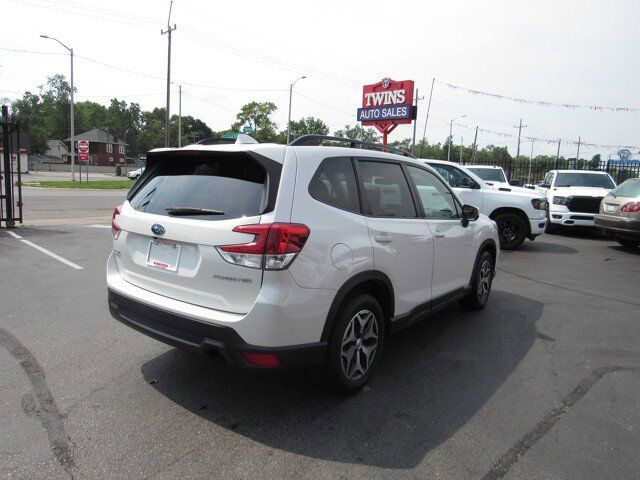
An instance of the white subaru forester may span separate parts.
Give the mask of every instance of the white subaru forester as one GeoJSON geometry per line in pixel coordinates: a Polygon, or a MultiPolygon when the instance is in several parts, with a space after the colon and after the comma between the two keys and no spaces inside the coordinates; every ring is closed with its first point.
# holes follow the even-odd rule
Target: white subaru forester
{"type": "Polygon", "coordinates": [[[219,354],[230,364],[243,367],[274,368],[320,366],[337,386],[348,392],[358,391],[371,377],[380,358],[386,333],[408,326],[456,300],[473,309],[483,308],[488,299],[499,253],[496,224],[473,207],[463,205],[453,191],[433,169],[406,156],[380,151],[380,146],[330,137],[304,136],[286,145],[258,144],[251,139],[231,145],[206,142],[177,149],[158,149],[148,153],[146,169],[112,217],[114,247],[107,266],[108,301],[111,314],[122,323],[168,344],[207,354],[219,354]]]}

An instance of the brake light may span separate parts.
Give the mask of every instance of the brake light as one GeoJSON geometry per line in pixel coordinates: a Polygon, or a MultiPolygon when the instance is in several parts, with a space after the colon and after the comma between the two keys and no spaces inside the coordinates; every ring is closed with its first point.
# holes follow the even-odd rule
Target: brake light
{"type": "Polygon", "coordinates": [[[243,225],[233,229],[234,232],[250,234],[254,234],[254,240],[248,243],[221,246],[215,247],[226,262],[251,268],[261,268],[267,270],[281,270],[287,268],[302,249],[310,233],[309,228],[303,224],[281,223],[271,224],[243,225]]]}
{"type": "Polygon", "coordinates": [[[628,202],[620,208],[621,213],[622,212],[629,213],[636,213],[640,212],[640,202],[628,202]]]}
{"type": "Polygon", "coordinates": [[[121,214],[121,209],[122,205],[119,205],[115,206],[114,211],[112,217],[111,227],[112,233],[112,238],[117,239],[121,230],[119,226],[116,221],[116,216],[121,214]]]}

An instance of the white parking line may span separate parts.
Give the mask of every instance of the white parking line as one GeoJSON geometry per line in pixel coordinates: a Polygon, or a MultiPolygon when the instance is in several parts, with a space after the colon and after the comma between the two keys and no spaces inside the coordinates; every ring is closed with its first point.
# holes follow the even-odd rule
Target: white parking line
{"type": "Polygon", "coordinates": [[[105,225],[96,224],[92,225],[85,225],[86,228],[99,228],[110,229],[111,227],[111,225],[105,225]]]}
{"type": "Polygon", "coordinates": [[[80,270],[84,268],[72,262],[67,260],[52,252],[29,241],[23,238],[17,234],[11,231],[7,231],[8,234],[26,244],[59,261],[75,269],[80,270]]]}

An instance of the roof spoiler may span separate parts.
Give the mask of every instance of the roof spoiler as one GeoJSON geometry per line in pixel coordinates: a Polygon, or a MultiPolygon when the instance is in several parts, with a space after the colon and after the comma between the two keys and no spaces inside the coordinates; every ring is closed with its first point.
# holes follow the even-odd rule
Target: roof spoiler
{"type": "Polygon", "coordinates": [[[246,134],[240,133],[235,134],[231,134],[230,136],[222,137],[209,137],[204,139],[197,142],[198,145],[209,145],[232,144],[258,144],[259,142],[252,137],[246,134]]]}

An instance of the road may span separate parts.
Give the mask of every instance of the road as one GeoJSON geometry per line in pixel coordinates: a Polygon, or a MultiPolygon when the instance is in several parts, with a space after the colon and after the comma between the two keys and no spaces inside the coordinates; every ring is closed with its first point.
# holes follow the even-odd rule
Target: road
{"type": "MultiPolygon", "coordinates": [[[[326,390],[308,371],[284,374],[238,371],[216,361],[185,353],[155,341],[112,320],[107,310],[104,268],[111,244],[109,228],[62,225],[16,229],[22,240],[0,230],[0,389],[0,471],[7,478],[76,478],[383,479],[635,479],[640,468],[640,327],[639,316],[640,254],[596,237],[573,235],[544,236],[515,252],[504,252],[489,304],[483,312],[465,312],[456,305],[388,340],[378,374],[362,393],[344,398],[326,390]],[[22,238],[83,268],[75,269],[25,243],[22,238]]],[[[116,198],[85,199],[101,211],[116,198]]],[[[82,199],[74,193],[73,200],[57,193],[65,204],[82,199]]]]}
{"type": "Polygon", "coordinates": [[[83,224],[90,222],[103,222],[111,217],[115,205],[122,203],[126,197],[127,190],[88,190],[50,189],[30,187],[23,187],[23,218],[26,225],[30,225],[83,224]]]}

